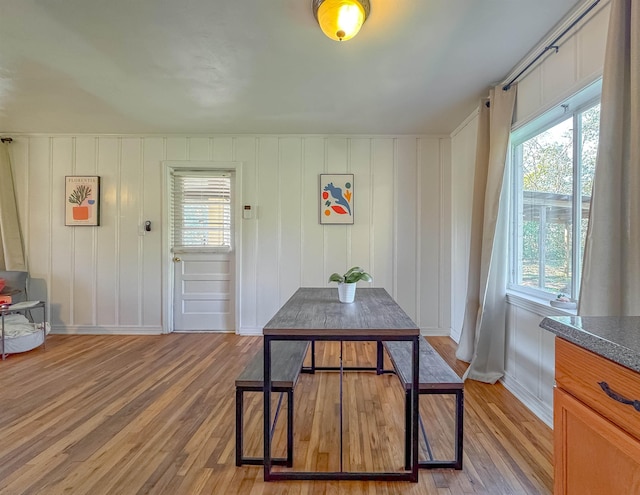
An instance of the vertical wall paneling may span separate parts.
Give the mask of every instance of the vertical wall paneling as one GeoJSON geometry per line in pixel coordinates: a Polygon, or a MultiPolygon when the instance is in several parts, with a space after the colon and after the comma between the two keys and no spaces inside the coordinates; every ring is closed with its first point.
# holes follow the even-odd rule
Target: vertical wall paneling
{"type": "Polygon", "coordinates": [[[319,175],[324,173],[325,161],[325,138],[305,137],[303,145],[303,164],[301,172],[302,188],[303,188],[301,209],[302,213],[301,222],[303,227],[301,242],[301,285],[308,287],[320,287],[326,285],[328,277],[332,272],[324,256],[324,228],[319,222],[319,175]]]}
{"type": "Polygon", "coordinates": [[[607,30],[610,11],[610,4],[605,4],[601,9],[596,11],[593,16],[576,34],[577,38],[578,51],[577,60],[577,77],[581,80],[588,80],[600,74],[604,63],[605,45],[603,41],[606,37],[607,30]]]}
{"type": "Polygon", "coordinates": [[[252,219],[242,219],[242,250],[241,259],[235,259],[240,266],[240,296],[237,301],[240,311],[240,321],[243,327],[253,333],[257,332],[256,307],[257,293],[256,276],[257,278],[258,239],[257,235],[258,213],[256,151],[258,140],[254,137],[239,137],[234,140],[234,154],[233,159],[243,164],[241,188],[243,203],[252,206],[252,219]]]}
{"type": "Polygon", "coordinates": [[[140,263],[143,268],[142,281],[142,326],[159,328],[161,324],[161,303],[162,265],[171,261],[163,258],[161,253],[163,232],[162,227],[162,174],[161,163],[164,158],[164,139],[156,137],[144,139],[142,166],[143,185],[142,204],[142,222],[147,220],[151,221],[151,232],[144,231],[142,223],[139,227],[142,234],[143,249],[140,263]]]}
{"type": "Polygon", "coordinates": [[[233,137],[216,137],[213,139],[212,154],[212,161],[233,161],[233,137]]]}
{"type": "Polygon", "coordinates": [[[421,142],[421,150],[420,155],[422,160],[421,167],[423,172],[421,176],[421,236],[421,250],[420,257],[422,261],[420,274],[421,286],[421,328],[428,333],[438,332],[440,321],[440,306],[442,298],[442,294],[440,289],[441,277],[440,267],[443,257],[440,251],[441,212],[441,193],[440,188],[442,183],[441,172],[440,139],[424,138],[421,142]]]}
{"type": "Polygon", "coordinates": [[[140,199],[138,195],[140,180],[141,159],[140,155],[141,143],[140,138],[122,138],[120,142],[121,149],[120,156],[120,179],[119,183],[120,195],[120,207],[118,227],[119,231],[119,243],[118,247],[119,263],[118,269],[119,275],[118,280],[119,284],[118,288],[119,298],[118,302],[119,314],[118,325],[127,326],[136,326],[140,324],[138,311],[140,294],[138,288],[140,284],[139,259],[139,223],[140,199]]]}
{"type": "Polygon", "coordinates": [[[29,163],[27,164],[29,181],[26,190],[16,191],[19,197],[21,191],[27,199],[26,204],[26,212],[28,232],[25,239],[30,277],[29,293],[30,298],[47,300],[51,306],[50,296],[50,261],[52,249],[52,242],[51,231],[53,227],[50,204],[51,200],[50,196],[52,185],[50,162],[50,147],[51,139],[43,137],[29,138],[28,149],[28,155],[29,163]]]}
{"type": "Polygon", "coordinates": [[[279,293],[279,303],[283,304],[300,286],[301,272],[301,211],[300,206],[304,200],[300,186],[302,141],[299,137],[293,138],[281,138],[278,143],[279,149],[278,187],[279,233],[279,244],[278,248],[279,256],[278,264],[280,268],[279,293]]]}
{"type": "Polygon", "coordinates": [[[165,160],[173,160],[177,161],[189,159],[188,152],[188,139],[181,137],[167,137],[165,140],[165,160]]]}
{"type": "Polygon", "coordinates": [[[144,140],[139,138],[138,147],[139,158],[138,163],[138,169],[139,179],[138,179],[136,200],[137,204],[137,221],[136,225],[137,243],[137,262],[138,276],[136,308],[137,310],[137,326],[143,326],[144,299],[144,265],[143,261],[144,249],[144,229],[143,225],[144,221],[144,189],[145,185],[144,164],[144,140]]]}
{"type": "Polygon", "coordinates": [[[540,66],[533,69],[522,79],[518,83],[517,95],[515,107],[515,122],[526,119],[530,116],[535,115],[536,111],[542,106],[542,70],[540,66]]]}
{"type": "Polygon", "coordinates": [[[279,275],[280,271],[278,250],[279,242],[279,197],[280,193],[278,175],[279,145],[277,137],[260,138],[258,161],[258,175],[260,210],[258,225],[258,251],[256,283],[258,287],[257,308],[258,326],[262,326],[273,316],[279,307],[279,275]]]}
{"type": "Polygon", "coordinates": [[[396,246],[395,250],[396,278],[396,298],[399,304],[411,318],[416,319],[416,302],[415,297],[417,278],[416,267],[415,263],[404,263],[399,260],[417,260],[416,246],[417,238],[416,221],[418,204],[416,192],[417,170],[417,164],[416,160],[418,139],[414,138],[396,138],[395,167],[396,171],[395,214],[394,218],[396,246]]]}
{"type": "Polygon", "coordinates": [[[98,263],[96,284],[97,298],[99,302],[97,309],[97,327],[112,327],[117,325],[117,302],[118,298],[116,273],[118,269],[117,259],[118,241],[118,225],[119,195],[118,191],[119,181],[119,140],[115,138],[100,138],[98,145],[99,149],[98,162],[98,174],[101,178],[101,191],[100,226],[97,230],[97,257],[98,263]]]}
{"type": "Polygon", "coordinates": [[[557,53],[553,52],[547,57],[541,66],[542,70],[543,96],[543,104],[551,103],[556,99],[558,94],[562,94],[564,89],[569,88],[577,78],[577,74],[576,41],[575,37],[570,37],[561,44],[557,53]]]}
{"type": "Polygon", "coordinates": [[[51,258],[51,270],[50,315],[52,324],[59,324],[63,322],[72,322],[72,278],[68,275],[73,273],[72,265],[73,261],[73,231],[75,227],[59,227],[64,225],[65,192],[64,179],[65,175],[72,175],[73,151],[74,140],[70,136],[53,140],[51,154],[52,179],[51,190],[51,207],[53,227],[51,234],[53,250],[50,254],[51,258]]]}
{"type": "Polygon", "coordinates": [[[421,321],[422,308],[421,303],[421,291],[420,275],[422,268],[421,246],[422,240],[421,229],[422,219],[422,198],[421,183],[423,174],[422,165],[422,138],[416,142],[416,154],[415,158],[416,164],[416,179],[414,184],[416,199],[416,213],[414,221],[415,234],[415,270],[416,274],[415,281],[416,283],[414,296],[416,308],[415,321],[421,321]]]}
{"type": "MultiPolygon", "coordinates": [[[[348,263],[349,256],[348,233],[351,227],[348,225],[325,225],[323,226],[324,232],[324,248],[325,264],[327,271],[325,278],[334,272],[344,273],[349,268],[348,263]]],[[[334,174],[349,173],[348,166],[348,140],[345,138],[331,137],[326,139],[326,168],[325,173],[334,174]]],[[[354,209],[354,218],[357,218],[358,211],[354,209]]],[[[357,182],[354,181],[354,191],[358,187],[357,182]]]]}
{"type": "Polygon", "coordinates": [[[449,235],[443,225],[441,198],[448,197],[450,185],[440,177],[448,159],[440,147],[449,140],[436,137],[300,136],[76,136],[17,136],[14,161],[21,169],[16,175],[16,185],[24,228],[33,297],[49,299],[54,332],[74,333],[158,333],[162,330],[166,279],[162,277],[170,262],[162,250],[168,234],[163,228],[163,162],[204,161],[236,161],[243,164],[237,183],[243,204],[252,205],[253,218],[238,220],[238,332],[257,333],[298,286],[328,286],[328,274],[358,264],[374,275],[374,286],[387,288],[422,328],[434,333],[447,331],[446,324],[438,330],[437,314],[447,314],[447,297],[438,294],[447,284],[448,273],[438,275],[449,241],[441,242],[437,238],[449,235]],[[101,215],[99,227],[64,227],[64,176],[73,174],[101,176],[101,215]],[[355,186],[354,225],[319,225],[319,184],[320,173],[353,173],[355,186]],[[143,230],[146,219],[153,223],[150,233],[143,230]]]}
{"type": "Polygon", "coordinates": [[[394,210],[394,139],[382,138],[374,141],[372,161],[372,183],[371,187],[373,199],[371,237],[373,244],[373,257],[370,269],[375,281],[374,286],[385,288],[391,295],[395,296],[393,283],[394,249],[393,229],[394,210]]]}
{"type": "MultiPolygon", "coordinates": [[[[73,325],[91,326],[95,324],[95,317],[94,313],[96,280],[95,279],[95,247],[97,227],[67,227],[73,236],[72,286],[72,316],[69,322],[73,325]]],[[[97,164],[96,139],[92,137],[78,137],[74,139],[75,145],[73,175],[97,175],[96,170],[97,164]]]]}
{"type": "Polygon", "coordinates": [[[439,158],[438,165],[440,172],[440,185],[439,189],[440,207],[438,216],[440,225],[439,234],[439,251],[440,255],[439,276],[439,283],[438,283],[440,298],[438,306],[439,315],[438,326],[436,332],[440,333],[443,329],[450,335],[452,316],[451,274],[453,269],[451,251],[452,222],[451,209],[451,192],[452,188],[451,175],[451,144],[450,140],[439,139],[439,158]]]}
{"type": "MultiPolygon", "coordinates": [[[[371,240],[370,234],[372,221],[371,200],[371,139],[350,138],[350,172],[354,174],[354,185],[355,189],[354,206],[355,220],[351,230],[349,266],[360,266],[367,271],[371,270],[370,250],[371,240]]],[[[373,284],[360,283],[364,286],[378,286],[375,278],[373,284]]],[[[328,276],[331,272],[324,275],[328,276]]]]}
{"type": "Polygon", "coordinates": [[[210,139],[205,137],[190,137],[188,140],[188,159],[194,161],[206,161],[211,159],[210,144],[210,139]]]}

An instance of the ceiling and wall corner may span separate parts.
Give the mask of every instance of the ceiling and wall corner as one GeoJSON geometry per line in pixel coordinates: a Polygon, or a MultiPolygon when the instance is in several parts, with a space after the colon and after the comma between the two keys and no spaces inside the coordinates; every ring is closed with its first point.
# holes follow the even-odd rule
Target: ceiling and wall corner
{"type": "Polygon", "coordinates": [[[580,0],[539,0],[535,2],[504,0],[419,0],[371,1],[371,14],[357,37],[344,43],[326,39],[314,19],[310,1],[292,0],[194,0],[187,3],[115,0],[110,2],[11,0],[3,2],[0,20],[0,133],[196,134],[213,133],[448,134],[468,115],[485,89],[499,80],[580,0]]]}

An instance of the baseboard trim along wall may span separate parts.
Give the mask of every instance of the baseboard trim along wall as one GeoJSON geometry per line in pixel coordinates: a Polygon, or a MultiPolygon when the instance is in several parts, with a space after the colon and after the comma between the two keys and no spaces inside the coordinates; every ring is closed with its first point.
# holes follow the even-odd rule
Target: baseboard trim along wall
{"type": "Polygon", "coordinates": [[[501,380],[500,380],[507,390],[510,392],[537,416],[541,420],[551,428],[553,428],[553,409],[543,402],[534,396],[517,382],[518,381],[508,374],[505,374],[501,380]]]}
{"type": "Polygon", "coordinates": [[[51,334],[74,335],[158,335],[162,334],[162,326],[150,326],[146,327],[138,326],[52,326],[51,334]]]}

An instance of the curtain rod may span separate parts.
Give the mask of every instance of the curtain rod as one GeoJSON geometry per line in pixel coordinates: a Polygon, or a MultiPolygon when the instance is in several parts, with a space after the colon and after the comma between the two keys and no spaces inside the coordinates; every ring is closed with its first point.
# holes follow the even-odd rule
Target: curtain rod
{"type": "Polygon", "coordinates": [[[13,139],[9,137],[2,137],[4,138],[0,138],[0,142],[5,143],[12,143],[13,139]]]}
{"type": "Polygon", "coordinates": [[[528,64],[515,76],[501,88],[505,91],[509,90],[514,82],[533,65],[543,56],[545,55],[547,51],[555,49],[556,54],[559,50],[559,46],[555,44],[563,37],[585,17],[601,0],[595,0],[587,9],[564,30],[546,47],[528,64]]]}

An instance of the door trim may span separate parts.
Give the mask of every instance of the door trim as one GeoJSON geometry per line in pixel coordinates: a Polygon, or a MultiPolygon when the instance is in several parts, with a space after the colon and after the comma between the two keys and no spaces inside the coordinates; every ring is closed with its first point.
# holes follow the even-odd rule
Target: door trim
{"type": "Polygon", "coordinates": [[[172,267],[170,219],[171,191],[170,173],[174,170],[184,169],[195,170],[233,170],[235,174],[234,195],[234,231],[235,281],[235,317],[236,335],[241,325],[240,316],[241,303],[240,296],[242,247],[241,243],[242,235],[242,162],[234,161],[161,161],[162,173],[162,244],[161,248],[162,280],[162,334],[173,333],[173,310],[174,276],[172,267]]]}

